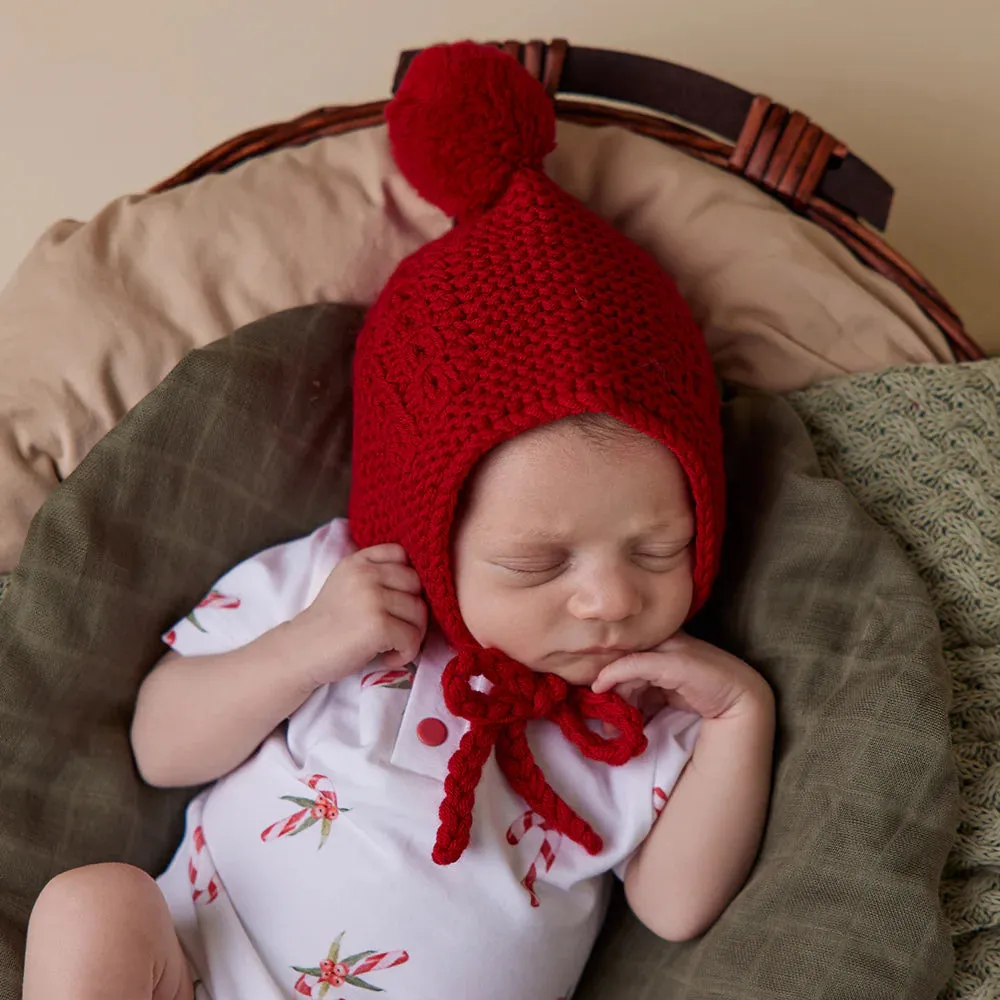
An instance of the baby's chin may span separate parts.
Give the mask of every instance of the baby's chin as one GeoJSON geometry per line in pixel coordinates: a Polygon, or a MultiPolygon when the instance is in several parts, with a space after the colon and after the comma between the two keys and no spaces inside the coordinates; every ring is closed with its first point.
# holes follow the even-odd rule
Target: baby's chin
{"type": "Polygon", "coordinates": [[[590,687],[604,668],[609,664],[620,658],[623,654],[618,651],[598,654],[560,654],[544,658],[536,664],[527,664],[530,668],[538,672],[552,673],[575,685],[590,687]]]}

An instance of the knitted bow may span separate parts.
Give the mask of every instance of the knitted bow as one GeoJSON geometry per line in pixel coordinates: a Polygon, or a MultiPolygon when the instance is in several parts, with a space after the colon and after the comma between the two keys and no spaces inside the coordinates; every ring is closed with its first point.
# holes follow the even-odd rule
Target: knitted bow
{"type": "Polygon", "coordinates": [[[590,759],[620,766],[644,751],[647,745],[641,713],[615,693],[596,694],[588,688],[573,686],[554,674],[534,672],[495,649],[465,648],[449,662],[442,676],[443,693],[448,710],[472,723],[449,762],[439,814],[440,823],[432,856],[436,864],[447,865],[458,860],[469,843],[476,787],[491,750],[495,748],[498,765],[514,791],[555,830],[563,833],[595,855],[602,849],[602,841],[593,828],[556,794],[535,762],[526,735],[526,722],[546,718],[559,726],[565,737],[590,759]],[[587,719],[607,722],[619,731],[617,736],[608,739],[588,728],[587,719]],[[473,689],[472,680],[483,676],[491,687],[486,692],[473,689]]]}

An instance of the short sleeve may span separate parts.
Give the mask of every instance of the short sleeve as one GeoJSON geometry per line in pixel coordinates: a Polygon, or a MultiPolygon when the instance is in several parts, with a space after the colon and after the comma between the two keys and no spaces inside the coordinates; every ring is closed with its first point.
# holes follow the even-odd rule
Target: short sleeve
{"type": "Polygon", "coordinates": [[[356,548],[350,540],[346,519],[335,519],[309,535],[265,550],[240,563],[220,578],[192,611],[162,636],[163,641],[175,651],[185,655],[207,655],[227,652],[245,645],[279,625],[295,617],[312,603],[334,567],[356,548]]]}
{"type": "Polygon", "coordinates": [[[701,717],[693,713],[675,710],[664,710],[657,714],[646,727],[647,734],[656,750],[651,803],[654,819],[658,817],[692,754],[701,726],[701,717]]]}
{"type": "MultiPolygon", "coordinates": [[[[641,808],[649,810],[651,830],[667,802],[676,784],[692,755],[701,726],[701,717],[693,713],[668,708],[662,710],[647,723],[645,730],[649,743],[649,751],[653,756],[652,778],[647,801],[641,808]]],[[[634,855],[634,851],[614,867],[615,874],[623,880],[629,863],[634,855]]]]}

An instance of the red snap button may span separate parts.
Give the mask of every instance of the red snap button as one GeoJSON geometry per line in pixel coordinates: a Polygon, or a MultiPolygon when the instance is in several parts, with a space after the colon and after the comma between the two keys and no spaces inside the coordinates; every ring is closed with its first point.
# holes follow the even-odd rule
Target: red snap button
{"type": "Polygon", "coordinates": [[[445,742],[448,734],[446,725],[439,718],[429,717],[422,720],[416,727],[416,733],[419,740],[429,747],[436,747],[445,742]]]}

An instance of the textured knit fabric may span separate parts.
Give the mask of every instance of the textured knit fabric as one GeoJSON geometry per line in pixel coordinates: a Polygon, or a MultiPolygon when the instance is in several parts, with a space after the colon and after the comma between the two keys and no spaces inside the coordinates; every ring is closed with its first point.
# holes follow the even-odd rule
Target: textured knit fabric
{"type": "MultiPolygon", "coordinates": [[[[843,487],[816,476],[802,424],[780,404],[740,394],[725,404],[735,506],[710,637],[760,658],[779,696],[781,735],[770,826],[759,867],[716,930],[697,943],[672,948],[645,931],[620,905],[613,910],[578,993],[579,1000],[857,1000],[925,1000],[948,976],[947,928],[936,923],[939,868],[951,841],[950,754],[935,683],[945,684],[926,594],[910,568],[858,512],[843,487]],[[872,593],[892,594],[891,630],[874,617],[872,593]],[[897,703],[899,724],[873,717],[873,703],[890,709],[897,703]],[[883,686],[893,697],[887,706],[871,698],[883,686]]],[[[344,512],[349,469],[350,406],[347,382],[354,311],[316,306],[276,316],[188,356],[162,386],[140,403],[51,496],[37,517],[14,582],[0,606],[0,1000],[19,1000],[24,931],[31,904],[47,879],[68,866],[123,859],[158,874],[181,841],[186,794],[146,789],[134,770],[127,738],[136,686],[163,650],[158,635],[191,607],[229,566],[268,546],[297,536],[344,512]]],[[[356,948],[393,947],[379,937],[356,948]]]]}
{"type": "MultiPolygon", "coordinates": [[[[449,760],[472,726],[447,710],[441,681],[452,651],[435,628],[409,667],[388,670],[379,657],[352,676],[318,689],[247,761],[197,796],[188,807],[186,836],[168,870],[159,880],[183,944],[211,1000],[318,995],[326,990],[382,989],[387,1000],[510,1000],[553,1000],[571,995],[605,915],[611,869],[621,872],[647,835],[689,758],[701,721],[697,715],[666,708],[647,723],[648,749],[619,767],[610,770],[581,756],[555,726],[535,723],[528,732],[536,759],[563,783],[605,834],[601,850],[594,855],[550,827],[506,783],[495,758],[486,762],[477,803],[475,836],[457,864],[441,869],[430,858],[449,760]],[[426,720],[434,720],[440,733],[429,745],[420,738],[426,720]],[[483,962],[482,942],[489,942],[489,962],[483,962]],[[330,959],[331,942],[339,942],[337,957],[330,959]]],[[[164,640],[184,655],[218,654],[240,647],[305,610],[340,560],[353,551],[346,520],[336,519],[304,537],[266,550],[228,571],[191,613],[172,627],[164,640]]]]}
{"type": "Polygon", "coordinates": [[[1000,359],[968,365],[907,369],[834,381],[794,396],[792,401],[811,431],[825,472],[844,481],[868,512],[898,537],[929,588],[940,618],[953,687],[951,726],[961,785],[961,814],[958,835],[945,871],[942,895],[954,938],[957,966],[946,996],[952,1000],[993,1000],[1000,995],[1000,359]]]}
{"type": "MultiPolygon", "coordinates": [[[[456,598],[449,551],[453,517],[462,485],[478,460],[499,443],[536,426],[578,413],[608,413],[670,447],[687,473],[695,505],[695,607],[704,601],[715,574],[722,534],[723,482],[718,394],[706,343],[675,285],[650,256],[546,178],[539,168],[554,138],[554,111],[543,90],[513,58],[495,49],[465,43],[428,49],[415,59],[386,115],[394,156],[417,190],[459,217],[457,228],[416,252],[397,269],[373,308],[359,338],[354,374],[355,416],[350,521],[361,547],[392,540],[403,545],[422,580],[432,612],[460,656],[451,672],[474,677],[481,652],[462,621],[456,598]]],[[[468,837],[468,821],[479,765],[499,729],[474,726],[474,736],[454,759],[435,856],[443,863],[455,861],[468,837]]],[[[505,774],[534,807],[566,834],[597,846],[524,755],[505,754],[505,774]]],[[[539,686],[539,699],[565,715],[569,701],[549,698],[543,676],[525,677],[513,664],[497,673],[496,695],[505,682],[539,686]]],[[[624,744],[639,752],[633,717],[621,742],[598,746],[564,730],[587,753],[614,764],[624,744]]],[[[616,695],[594,699],[589,713],[625,712],[616,695]]]]}

